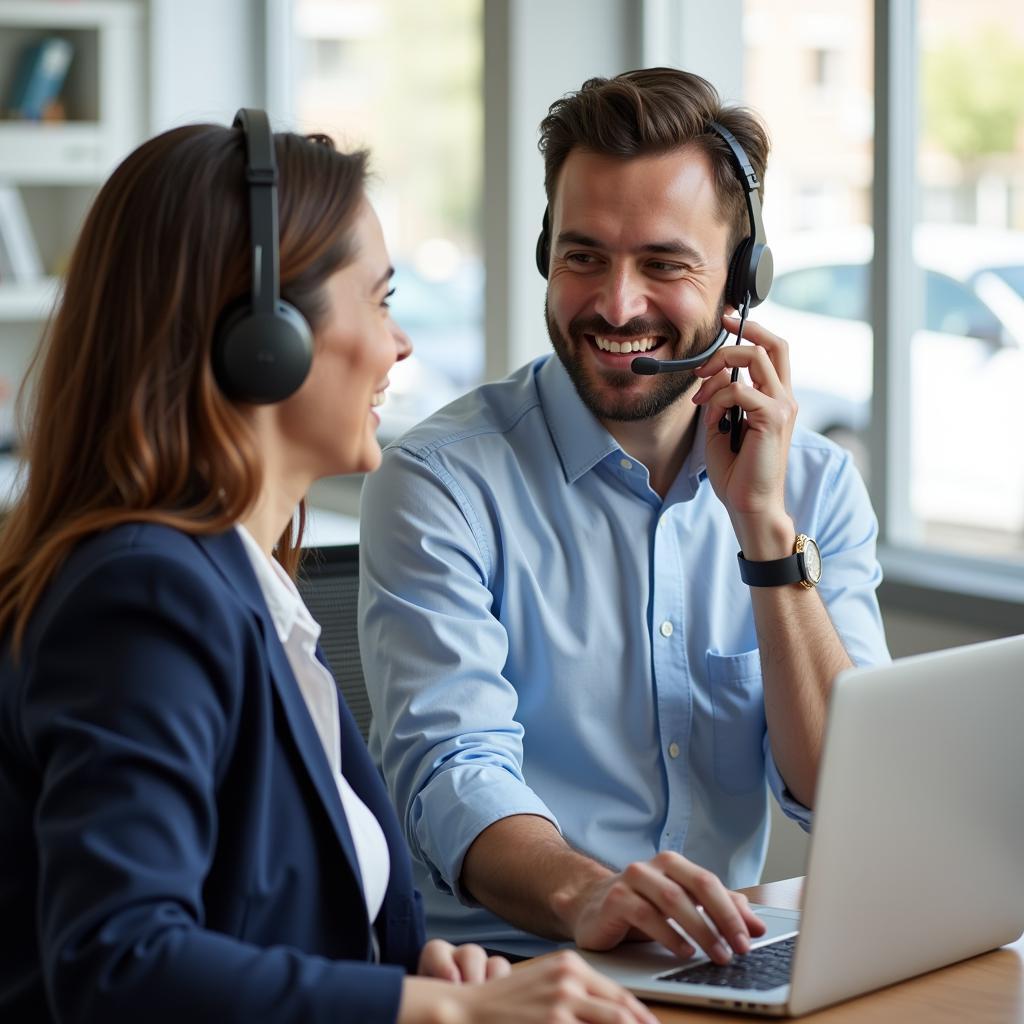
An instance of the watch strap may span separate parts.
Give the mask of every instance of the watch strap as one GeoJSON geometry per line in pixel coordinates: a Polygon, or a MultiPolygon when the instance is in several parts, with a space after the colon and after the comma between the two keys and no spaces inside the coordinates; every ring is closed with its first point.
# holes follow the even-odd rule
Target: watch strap
{"type": "Polygon", "coordinates": [[[750,561],[745,559],[741,550],[737,555],[741,579],[748,586],[773,587],[802,582],[805,579],[801,556],[798,552],[779,559],[764,561],[750,561]]]}

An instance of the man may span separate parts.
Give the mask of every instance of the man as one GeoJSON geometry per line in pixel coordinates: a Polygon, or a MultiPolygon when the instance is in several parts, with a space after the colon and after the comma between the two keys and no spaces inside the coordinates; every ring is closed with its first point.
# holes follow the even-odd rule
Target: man
{"type": "Polygon", "coordinates": [[[722,346],[695,372],[640,376],[630,368],[638,353],[663,361],[706,351],[721,330],[739,330],[725,299],[731,255],[753,230],[742,177],[721,128],[736,139],[762,182],[769,144],[758,119],[744,109],[723,107],[708,82],[677,70],[652,69],[592,81],[553,105],[540,130],[549,206],[538,259],[549,281],[545,318],[555,354],[482,387],[433,416],[386,450],[382,469],[365,484],[362,515],[361,649],[376,720],[371,740],[417,858],[432,931],[457,941],[532,952],[538,936],[600,949],[646,935],[687,957],[697,944],[722,963],[764,930],[740,896],[727,890],[757,882],[767,842],[769,786],[787,814],[809,827],[830,684],[843,667],[887,659],[877,603],[876,523],[861,481],[841,448],[797,428],[786,343],[758,324],[745,323],[745,345],[722,346]],[[746,414],[738,453],[730,442],[728,411],[736,405],[746,414]],[[816,537],[825,565],[819,588],[808,542],[816,537]],[[749,373],[750,383],[730,381],[733,367],[749,373]]]}

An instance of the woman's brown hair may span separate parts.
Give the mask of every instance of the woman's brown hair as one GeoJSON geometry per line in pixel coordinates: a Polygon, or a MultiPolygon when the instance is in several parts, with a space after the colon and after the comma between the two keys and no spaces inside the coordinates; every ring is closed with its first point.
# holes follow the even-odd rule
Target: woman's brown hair
{"type": "Polygon", "coordinates": [[[573,148],[625,158],[664,153],[692,143],[704,150],[712,164],[721,218],[730,225],[729,252],[750,232],[744,194],[728,145],[706,126],[716,120],[733,134],[748,156],[760,180],[761,199],[769,147],[768,133],[759,117],[747,107],[723,104],[713,85],[695,74],[672,68],[651,68],[625,72],[611,79],[591,78],[579,90],[554,101],[540,127],[539,148],[545,161],[545,187],[549,204],[553,204],[559,171],[573,148]]]}
{"type": "MultiPolygon", "coordinates": [[[[251,275],[244,141],[240,129],[193,124],[166,132],[141,145],[117,168],[92,205],[71,258],[61,300],[44,333],[20,397],[28,409],[23,433],[27,472],[26,486],[0,533],[0,635],[10,635],[16,651],[37,600],[75,545],[89,535],[129,521],[165,524],[194,535],[226,531],[252,507],[262,484],[260,454],[242,408],[220,393],[213,374],[210,348],[223,311],[250,292],[251,275]]],[[[341,154],[324,138],[282,134],[274,136],[279,173],[281,295],[305,316],[315,333],[326,312],[325,280],[354,257],[350,229],[365,190],[366,153],[341,154]]],[[[294,576],[306,509],[300,504],[296,521],[279,539],[274,556],[294,576]]]]}

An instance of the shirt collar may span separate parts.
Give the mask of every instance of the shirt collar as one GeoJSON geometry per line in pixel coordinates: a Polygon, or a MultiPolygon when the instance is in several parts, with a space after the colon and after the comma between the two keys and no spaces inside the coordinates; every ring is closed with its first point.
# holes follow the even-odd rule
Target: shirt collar
{"type": "Polygon", "coordinates": [[[276,561],[267,557],[249,531],[242,524],[236,524],[236,528],[248,556],[279,640],[284,645],[298,624],[305,632],[311,635],[314,642],[319,638],[320,628],[305,606],[293,581],[276,561]]]}
{"type": "Polygon", "coordinates": [[[585,405],[576,390],[560,358],[551,354],[540,367],[536,375],[538,394],[567,482],[573,483],[611,453],[620,450],[618,444],[585,405]]]}
{"type": "Polygon", "coordinates": [[[691,448],[680,470],[677,479],[686,479],[693,482],[694,487],[707,476],[706,464],[707,429],[704,422],[705,408],[699,407],[697,411],[697,421],[691,448]]]}
{"type": "MultiPolygon", "coordinates": [[[[535,373],[538,394],[567,482],[573,483],[612,453],[621,451],[620,446],[584,404],[560,358],[551,354],[535,373]]],[[[703,409],[698,409],[693,444],[673,486],[673,491],[684,482],[690,498],[695,494],[702,480],[706,478],[706,444],[707,432],[704,422],[703,409]]]]}

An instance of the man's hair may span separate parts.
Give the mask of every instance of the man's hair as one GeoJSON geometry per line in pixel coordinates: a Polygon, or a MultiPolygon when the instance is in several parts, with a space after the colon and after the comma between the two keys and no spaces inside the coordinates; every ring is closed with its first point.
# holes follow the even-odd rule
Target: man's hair
{"type": "Polygon", "coordinates": [[[747,107],[724,105],[712,84],[695,74],[671,68],[653,68],[628,71],[611,79],[591,78],[579,90],[554,101],[540,126],[539,148],[545,160],[545,187],[549,206],[553,201],[560,169],[574,147],[600,154],[627,158],[665,153],[692,144],[706,153],[712,165],[720,217],[730,225],[729,255],[750,230],[743,189],[730,149],[721,137],[707,129],[709,121],[716,121],[732,133],[746,153],[759,177],[762,193],[769,146],[768,134],[760,118],[747,107]]]}

